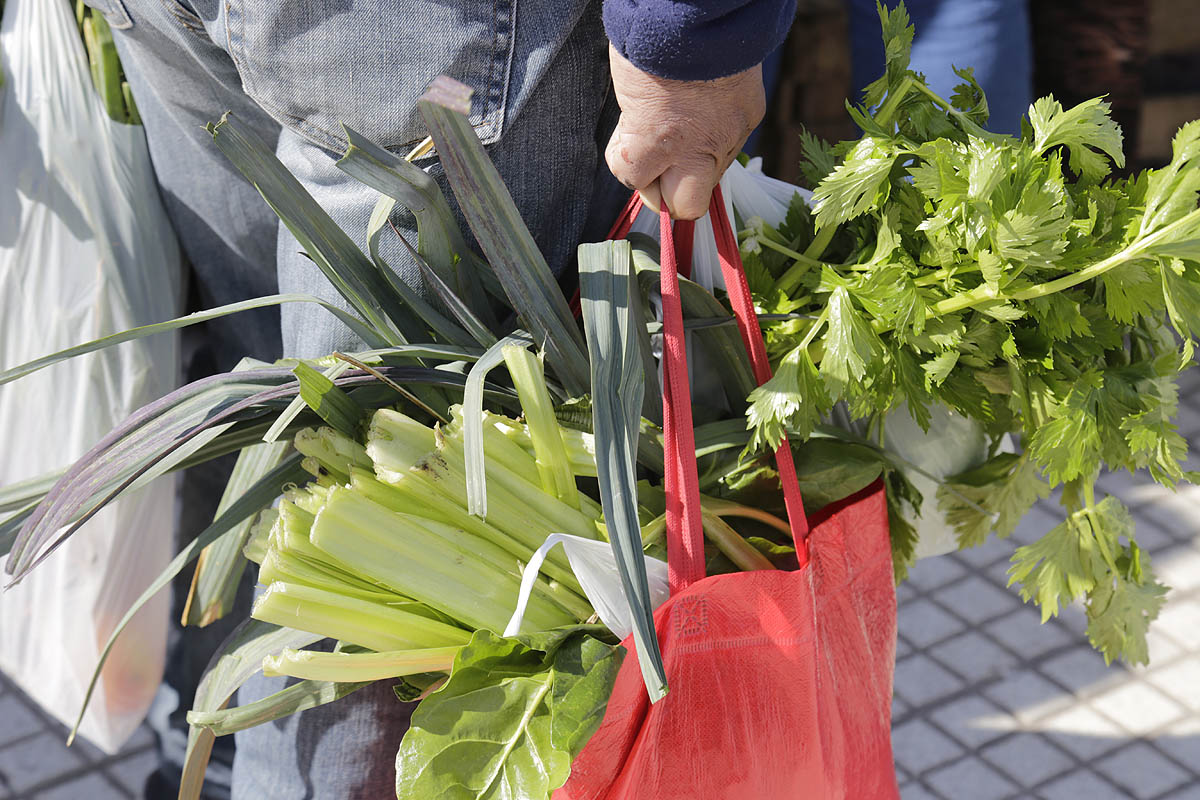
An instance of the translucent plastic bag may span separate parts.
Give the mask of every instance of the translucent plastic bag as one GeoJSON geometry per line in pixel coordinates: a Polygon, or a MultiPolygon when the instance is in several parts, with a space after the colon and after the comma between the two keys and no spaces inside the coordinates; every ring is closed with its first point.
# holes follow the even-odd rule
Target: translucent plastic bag
{"type": "MultiPolygon", "coordinates": [[[[632,613],[623,591],[618,567],[610,544],[567,534],[557,533],[549,535],[545,542],[533,555],[523,571],[521,588],[516,609],[504,632],[505,637],[519,634],[525,610],[535,580],[548,551],[561,543],[565,551],[572,570],[601,621],[617,636],[624,640],[633,632],[632,613]]],[[[669,598],[667,562],[647,556],[645,560],[652,605],[656,608],[669,598]]]]}
{"type": "MultiPolygon", "coordinates": [[[[810,191],[765,175],[762,171],[760,158],[753,158],[744,166],[738,161],[733,161],[722,177],[719,186],[726,211],[726,220],[761,218],[768,225],[777,226],[783,222],[794,196],[798,193],[807,203],[813,195],[810,191]]],[[[706,214],[695,222],[691,236],[690,263],[687,277],[709,290],[725,287],[715,243],[716,237],[711,214],[706,214]]],[[[631,227],[632,231],[649,235],[657,239],[659,235],[659,217],[650,208],[641,208],[631,227]]],[[[681,243],[682,252],[688,243],[681,243]]]]}
{"type": "MultiPolygon", "coordinates": [[[[83,341],[177,315],[181,286],[179,250],[158,196],[142,129],[110,121],[93,87],[86,56],[69,4],[60,0],[7,0],[0,37],[4,81],[0,142],[0,369],[83,341]]],[[[0,667],[53,716],[73,725],[103,644],[124,612],[168,562],[172,551],[173,484],[162,479],[108,506],[18,585],[0,595],[0,667]]],[[[171,390],[178,379],[177,337],[158,335],[60,364],[0,388],[0,485],[8,485],[64,468],[135,409],[171,390]]],[[[140,612],[115,645],[80,731],[104,751],[115,752],[140,723],[160,683],[165,656],[169,599],[163,593],[140,612]]]]}
{"type": "Polygon", "coordinates": [[[918,516],[906,511],[909,523],[919,532],[914,556],[918,559],[940,555],[959,549],[957,533],[938,506],[938,481],[980,466],[988,457],[989,439],[980,424],[951,410],[945,406],[936,403],[929,406],[931,418],[927,431],[922,429],[903,406],[887,416],[885,424],[885,449],[912,464],[919,466],[924,473],[901,467],[906,477],[921,494],[923,499],[918,516]]]}

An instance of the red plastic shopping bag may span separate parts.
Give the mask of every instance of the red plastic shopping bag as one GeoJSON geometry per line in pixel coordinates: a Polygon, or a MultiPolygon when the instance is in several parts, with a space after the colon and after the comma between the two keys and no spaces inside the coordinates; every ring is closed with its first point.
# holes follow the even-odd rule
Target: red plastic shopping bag
{"type": "MultiPolygon", "coordinates": [[[[891,751],[890,716],[896,633],[896,607],[885,498],[879,483],[818,512],[810,523],[806,521],[786,441],[776,455],[800,565],[797,571],[768,570],[705,577],[685,350],[671,222],[664,212],[662,280],[664,328],[664,435],[667,467],[668,549],[672,596],[654,615],[670,692],[659,703],[649,704],[631,640],[624,643],[630,654],[621,669],[602,725],[573,764],[570,780],[553,796],[558,800],[890,800],[899,798],[891,751]]],[[[734,240],[718,193],[711,204],[723,273],[744,340],[760,383],[769,377],[765,353],[734,240]]]]}

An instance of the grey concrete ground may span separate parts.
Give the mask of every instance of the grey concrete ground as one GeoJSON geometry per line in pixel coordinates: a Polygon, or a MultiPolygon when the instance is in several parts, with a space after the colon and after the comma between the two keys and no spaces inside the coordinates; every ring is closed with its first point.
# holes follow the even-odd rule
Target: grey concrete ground
{"type": "MultiPolygon", "coordinates": [[[[1166,610],[1151,631],[1151,666],[1144,668],[1107,667],[1085,640],[1083,614],[1076,608],[1041,626],[1037,612],[1006,587],[1007,557],[1014,544],[1005,541],[919,563],[899,592],[901,603],[893,740],[904,800],[1025,800],[1200,800],[1200,487],[1174,493],[1156,488],[1145,476],[1106,476],[1102,487],[1128,503],[1137,521],[1139,543],[1150,552],[1161,579],[1173,587],[1166,610]]],[[[119,755],[107,757],[85,744],[64,748],[65,733],[0,675],[0,800],[126,800],[139,797],[141,784],[153,764],[153,738],[143,728],[119,755]]],[[[1183,388],[1182,431],[1193,444],[1193,462],[1200,460],[1200,372],[1195,369],[1183,388]]],[[[1057,506],[1044,502],[1013,536],[1021,543],[1030,542],[1059,521],[1057,506]]]]}

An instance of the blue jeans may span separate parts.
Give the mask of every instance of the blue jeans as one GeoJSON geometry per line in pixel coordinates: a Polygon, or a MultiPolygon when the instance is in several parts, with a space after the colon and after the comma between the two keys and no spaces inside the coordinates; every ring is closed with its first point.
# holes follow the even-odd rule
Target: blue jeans
{"type": "MultiPolygon", "coordinates": [[[[308,293],[345,305],[250,185],[220,156],[204,126],[229,110],[263,139],[331,216],[361,244],[377,195],[338,171],[333,163],[342,147],[340,122],[401,154],[425,134],[414,104],[431,78],[446,73],[477,89],[470,118],[552,268],[560,272],[570,266],[577,242],[601,238],[628,193],[609,175],[601,154],[618,112],[609,92],[606,45],[597,0],[521,0],[518,16],[515,0],[350,0],[335,4],[241,0],[87,0],[109,19],[143,118],[161,191],[193,270],[201,304],[212,305],[278,291],[308,293]]],[[[394,794],[394,754],[410,712],[382,682],[328,706],[238,734],[232,795],[240,798],[386,798],[394,794]]],[[[315,356],[359,345],[351,333],[318,307],[294,304],[209,328],[214,364],[227,369],[237,357],[315,356]]],[[[384,238],[382,256],[408,281],[418,273],[398,239],[384,238]]],[[[239,692],[239,705],[283,688],[283,681],[258,678],[239,692]]],[[[402,231],[416,235],[411,215],[398,211],[393,221],[402,231]]],[[[190,652],[184,658],[202,665],[211,653],[190,652]]],[[[420,162],[444,184],[438,163],[420,162]]]]}
{"type": "MultiPolygon", "coordinates": [[[[1032,49],[1026,0],[908,0],[906,4],[915,27],[911,69],[926,75],[932,89],[948,99],[955,85],[960,82],[950,66],[972,67],[988,98],[991,114],[989,129],[999,133],[1020,134],[1020,120],[1032,100],[1032,49]]],[[[849,0],[849,23],[852,47],[854,91],[859,91],[883,73],[884,55],[875,0],[849,0]]],[[[885,4],[892,7],[895,3],[889,0],[885,4]]]]}

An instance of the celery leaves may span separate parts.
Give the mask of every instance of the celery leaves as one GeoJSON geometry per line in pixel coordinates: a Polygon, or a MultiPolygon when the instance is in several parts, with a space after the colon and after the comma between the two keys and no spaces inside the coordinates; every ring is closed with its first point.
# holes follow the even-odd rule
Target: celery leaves
{"type": "MultiPolygon", "coordinates": [[[[1174,423],[1177,374],[1192,364],[1200,328],[1200,121],[1188,123],[1176,135],[1168,165],[1126,177],[1112,175],[1125,166],[1122,132],[1100,97],[1067,109],[1052,96],[1033,103],[1019,137],[987,132],[987,99],[969,69],[955,70],[962,82],[947,100],[908,67],[913,30],[902,3],[890,10],[878,4],[887,66],[849,113],[863,131],[861,138],[827,147],[808,136],[803,141],[809,179],[820,179],[813,196],[815,226],[783,233],[758,224],[750,236],[763,247],[752,290],[759,308],[791,315],[767,329],[768,349],[778,376],[753,393],[747,413],[752,452],[768,450],[786,430],[803,438],[834,410],[870,431],[902,403],[925,425],[930,407],[939,404],[983,425],[993,458],[979,470],[944,481],[938,500],[966,547],[1011,531],[1032,503],[1061,485],[1067,520],[1013,560],[1026,595],[1051,615],[1066,601],[1087,599],[1094,641],[1109,656],[1141,657],[1144,626],[1159,595],[1123,572],[1122,553],[1137,552],[1134,531],[1108,514],[1116,500],[1095,497],[1095,479],[1104,470],[1145,470],[1168,488],[1193,477],[1182,469],[1188,450],[1174,423]],[[1020,456],[995,455],[1010,435],[1024,447],[1020,456]]],[[[913,532],[896,530],[899,573],[913,532]]]]}

